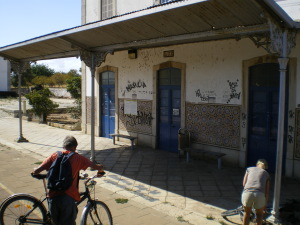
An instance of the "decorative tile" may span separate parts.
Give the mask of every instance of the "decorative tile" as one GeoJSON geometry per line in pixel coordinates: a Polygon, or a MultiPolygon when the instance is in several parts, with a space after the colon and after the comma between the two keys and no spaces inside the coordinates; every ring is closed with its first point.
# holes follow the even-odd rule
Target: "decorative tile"
{"type": "Polygon", "coordinates": [[[239,149],[240,145],[240,106],[217,105],[205,104],[200,104],[186,103],[186,128],[190,131],[191,135],[191,141],[198,143],[211,145],[234,149],[239,149]]]}
{"type": "MultiPolygon", "coordinates": [[[[86,97],[86,116],[87,124],[91,124],[91,104],[92,100],[91,102],[91,97],[87,96],[89,97],[86,97]]],[[[95,107],[95,124],[97,124],[97,113],[96,104],[95,107]]],[[[97,102],[97,98],[95,96],[95,103],[97,102]]]]}
{"type": "Polygon", "coordinates": [[[137,100],[137,115],[132,115],[124,114],[124,100],[120,98],[119,103],[119,129],[121,130],[132,131],[140,133],[152,134],[152,124],[153,120],[152,113],[152,101],[141,101],[137,100]]]}

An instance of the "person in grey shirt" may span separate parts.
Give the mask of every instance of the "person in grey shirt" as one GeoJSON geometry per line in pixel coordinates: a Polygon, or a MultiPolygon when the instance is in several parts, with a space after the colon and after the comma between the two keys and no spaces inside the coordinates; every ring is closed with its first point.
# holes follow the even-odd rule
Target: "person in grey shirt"
{"type": "Polygon", "coordinates": [[[243,225],[249,225],[252,206],[256,211],[257,225],[261,225],[263,220],[263,216],[266,205],[268,201],[268,198],[270,186],[270,175],[266,170],[268,167],[267,161],[263,159],[259,159],[255,167],[251,167],[247,168],[243,181],[244,189],[242,195],[242,203],[244,208],[244,212],[243,225]]]}

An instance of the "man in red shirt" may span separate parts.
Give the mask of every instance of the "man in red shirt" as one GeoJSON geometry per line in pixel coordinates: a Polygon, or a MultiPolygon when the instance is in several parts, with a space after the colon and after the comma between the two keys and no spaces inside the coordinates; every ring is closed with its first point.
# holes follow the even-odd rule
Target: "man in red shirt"
{"type": "MultiPolygon", "coordinates": [[[[93,169],[98,170],[98,172],[103,172],[103,165],[99,165],[92,162],[88,159],[76,153],[71,157],[69,158],[72,169],[73,182],[70,188],[65,191],[57,191],[49,190],[49,209],[53,223],[56,225],[76,225],[76,219],[78,210],[75,202],[80,200],[80,196],[78,188],[78,176],[80,170],[86,170],[89,166],[93,169]]],[[[75,152],[78,145],[77,140],[72,136],[67,136],[63,142],[63,147],[64,149],[63,154],[68,154],[72,152],[75,152]]],[[[49,170],[52,164],[58,156],[57,151],[43,161],[41,165],[32,172],[35,175],[45,170],[49,170]]]]}

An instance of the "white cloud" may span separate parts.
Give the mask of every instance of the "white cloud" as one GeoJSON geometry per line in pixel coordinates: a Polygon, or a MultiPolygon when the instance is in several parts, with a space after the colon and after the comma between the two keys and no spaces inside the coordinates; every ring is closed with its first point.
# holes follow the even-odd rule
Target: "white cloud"
{"type": "Polygon", "coordinates": [[[62,58],[58,59],[46,60],[37,61],[37,64],[44,64],[48,66],[49,68],[53,69],[57,72],[68,72],[72,69],[79,71],[79,70],[81,66],[81,61],[80,59],[75,57],[70,57],[72,58],[62,58]]]}

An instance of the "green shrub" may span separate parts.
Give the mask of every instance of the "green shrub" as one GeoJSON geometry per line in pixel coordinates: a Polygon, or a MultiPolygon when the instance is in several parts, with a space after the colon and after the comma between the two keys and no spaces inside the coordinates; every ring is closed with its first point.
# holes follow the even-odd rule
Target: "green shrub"
{"type": "Polygon", "coordinates": [[[77,77],[73,77],[66,80],[67,86],[67,90],[71,95],[72,97],[76,99],[80,99],[81,97],[81,77],[79,76],[75,76],[77,77]]]}
{"type": "Polygon", "coordinates": [[[51,94],[52,95],[49,89],[48,88],[37,91],[34,90],[34,91],[27,94],[24,96],[29,100],[29,104],[33,107],[32,110],[34,113],[40,117],[44,116],[43,117],[43,121],[41,122],[46,122],[46,117],[56,109],[59,105],[53,102],[50,98],[51,94]]]}
{"type": "Polygon", "coordinates": [[[76,119],[79,119],[81,116],[82,103],[81,100],[81,77],[79,76],[75,76],[66,80],[67,86],[67,91],[71,94],[72,98],[75,98],[75,106],[69,109],[69,113],[70,112],[72,117],[76,119]]]}

